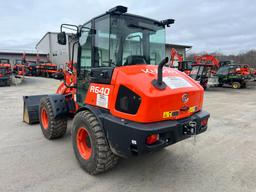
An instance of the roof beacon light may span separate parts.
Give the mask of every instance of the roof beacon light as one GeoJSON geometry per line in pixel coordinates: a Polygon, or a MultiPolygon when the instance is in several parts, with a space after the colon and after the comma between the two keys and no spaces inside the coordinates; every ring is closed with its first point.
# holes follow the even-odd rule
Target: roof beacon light
{"type": "Polygon", "coordinates": [[[171,27],[169,26],[172,24],[174,24],[175,20],[173,19],[168,19],[160,21],[163,26],[171,27]]]}
{"type": "Polygon", "coordinates": [[[109,9],[110,10],[106,13],[120,14],[122,14],[126,13],[128,8],[123,6],[119,6],[121,5],[117,6],[113,8],[109,9]]]}

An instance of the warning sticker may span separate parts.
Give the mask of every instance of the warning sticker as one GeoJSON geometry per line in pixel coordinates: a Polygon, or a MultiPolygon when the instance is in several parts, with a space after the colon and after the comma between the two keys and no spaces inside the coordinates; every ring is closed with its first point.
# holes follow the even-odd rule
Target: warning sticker
{"type": "Polygon", "coordinates": [[[163,77],[163,81],[167,84],[166,85],[173,89],[188,87],[192,87],[192,86],[188,81],[181,77],[177,77],[177,76],[172,77],[168,76],[170,77],[163,77]]]}
{"type": "Polygon", "coordinates": [[[179,111],[165,111],[167,112],[163,112],[163,118],[167,118],[174,117],[179,115],[179,111]]]}
{"type": "Polygon", "coordinates": [[[194,106],[189,108],[189,112],[192,113],[196,111],[198,109],[196,108],[198,107],[194,106]]]}
{"type": "Polygon", "coordinates": [[[108,108],[108,102],[109,96],[101,94],[97,94],[96,105],[101,107],[108,108]]]}

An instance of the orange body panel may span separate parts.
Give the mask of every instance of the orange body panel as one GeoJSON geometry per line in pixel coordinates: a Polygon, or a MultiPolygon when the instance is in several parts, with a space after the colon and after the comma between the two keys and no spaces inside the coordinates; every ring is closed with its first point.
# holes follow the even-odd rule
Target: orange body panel
{"type": "Polygon", "coordinates": [[[87,104],[104,108],[109,110],[112,102],[115,101],[113,97],[114,90],[113,92],[114,86],[114,85],[101,84],[91,83],[88,90],[86,97],[84,102],[87,104]]]}
{"type": "Polygon", "coordinates": [[[151,84],[152,80],[157,78],[157,66],[149,65],[135,65],[131,66],[115,67],[112,77],[111,85],[99,84],[91,84],[85,99],[85,103],[95,106],[103,107],[97,104],[97,97],[99,98],[102,94],[98,91],[91,91],[91,86],[97,87],[98,90],[106,88],[111,89],[107,98],[102,97],[100,102],[104,102],[104,100],[108,99],[107,104],[104,108],[109,109],[111,114],[118,117],[138,122],[146,123],[174,119],[179,119],[191,116],[191,114],[201,110],[202,107],[204,90],[199,84],[185,74],[175,69],[169,68],[163,68],[163,77],[166,82],[167,86],[165,90],[158,90],[151,84]],[[141,103],[137,113],[133,115],[121,112],[115,109],[115,103],[120,85],[127,87],[141,97],[141,103]],[[182,101],[183,94],[187,94],[190,99],[186,102],[182,101]],[[168,83],[168,79],[172,81],[176,79],[180,80],[175,85],[168,83]],[[188,85],[176,89],[175,86],[179,86],[180,81],[188,85]],[[170,115],[173,111],[179,114],[174,116],[170,115]]]}

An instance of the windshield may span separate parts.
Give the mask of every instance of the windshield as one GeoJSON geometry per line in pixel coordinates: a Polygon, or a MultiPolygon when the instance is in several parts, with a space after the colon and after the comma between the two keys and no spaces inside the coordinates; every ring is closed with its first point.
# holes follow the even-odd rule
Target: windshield
{"type": "Polygon", "coordinates": [[[158,23],[152,20],[136,16],[126,15],[106,15],[95,19],[95,27],[96,33],[91,34],[88,30],[91,26],[90,22],[84,25],[81,31],[81,36],[79,40],[81,47],[81,60],[80,58],[81,68],[89,69],[91,67],[110,67],[140,64],[159,64],[161,60],[165,57],[165,28],[158,23]]]}
{"type": "Polygon", "coordinates": [[[6,72],[6,68],[0,68],[0,74],[4,75],[6,72]]]}
{"type": "Polygon", "coordinates": [[[190,77],[194,79],[194,80],[198,80],[202,78],[207,78],[211,76],[211,67],[209,66],[193,66],[190,74],[190,77]]]}
{"type": "Polygon", "coordinates": [[[140,64],[146,63],[149,64],[158,64],[165,56],[165,30],[163,26],[160,26],[150,20],[125,15],[123,16],[111,16],[110,27],[110,59],[115,65],[119,66],[123,65],[140,64]]]}
{"type": "Polygon", "coordinates": [[[22,64],[23,63],[22,60],[17,60],[16,59],[15,64],[22,64]]]}
{"type": "Polygon", "coordinates": [[[199,66],[193,66],[190,74],[190,77],[196,80],[197,79],[197,75],[200,68],[199,66]]]}
{"type": "Polygon", "coordinates": [[[9,60],[7,59],[0,59],[0,63],[4,64],[8,64],[9,62],[9,60]]]}

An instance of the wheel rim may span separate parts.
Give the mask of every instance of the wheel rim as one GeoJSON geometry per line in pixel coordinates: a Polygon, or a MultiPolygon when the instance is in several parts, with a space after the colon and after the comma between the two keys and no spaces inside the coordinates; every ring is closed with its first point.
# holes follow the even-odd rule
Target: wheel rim
{"type": "Polygon", "coordinates": [[[76,140],[77,140],[77,147],[79,152],[82,157],[86,160],[90,159],[91,155],[92,155],[92,151],[91,142],[90,136],[86,128],[82,127],[78,129],[76,140]]]}
{"type": "Polygon", "coordinates": [[[236,83],[233,85],[233,89],[234,87],[235,89],[239,87],[238,86],[236,83]]]}
{"type": "Polygon", "coordinates": [[[42,108],[41,113],[41,121],[44,129],[48,129],[48,126],[49,122],[47,112],[45,108],[42,108]]]}

